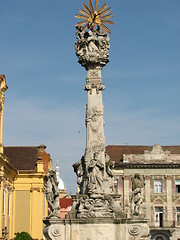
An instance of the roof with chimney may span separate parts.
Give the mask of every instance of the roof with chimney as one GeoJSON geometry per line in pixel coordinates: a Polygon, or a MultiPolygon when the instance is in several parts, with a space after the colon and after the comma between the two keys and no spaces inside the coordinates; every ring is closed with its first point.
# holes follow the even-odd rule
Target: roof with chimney
{"type": "Polygon", "coordinates": [[[155,146],[146,146],[118,145],[110,145],[106,147],[106,151],[107,153],[110,157],[111,161],[115,161],[115,166],[139,165],[137,164],[146,165],[150,164],[155,165],[168,165],[166,164],[173,165],[180,165],[180,147],[179,145],[175,146],[162,146],[158,144],[153,145],[155,146]]]}
{"type": "Polygon", "coordinates": [[[45,151],[46,147],[45,145],[41,145],[39,146],[12,146],[4,147],[4,153],[5,155],[8,159],[10,165],[14,168],[19,171],[23,170],[26,171],[36,171],[36,164],[38,160],[42,160],[44,163],[44,171],[47,172],[48,170],[48,163],[50,159],[50,155],[45,151]]]}

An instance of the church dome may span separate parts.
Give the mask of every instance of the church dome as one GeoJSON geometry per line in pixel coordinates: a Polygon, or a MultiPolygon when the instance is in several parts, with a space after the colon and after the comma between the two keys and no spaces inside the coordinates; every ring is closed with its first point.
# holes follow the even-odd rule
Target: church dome
{"type": "Polygon", "coordinates": [[[59,164],[57,160],[56,169],[56,175],[58,183],[58,189],[61,190],[65,190],[65,186],[63,181],[61,177],[60,178],[59,168],[59,164]]]}

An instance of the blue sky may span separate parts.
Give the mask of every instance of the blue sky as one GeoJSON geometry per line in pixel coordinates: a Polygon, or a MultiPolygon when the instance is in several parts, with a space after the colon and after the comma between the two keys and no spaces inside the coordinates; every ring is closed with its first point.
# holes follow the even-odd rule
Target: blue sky
{"type": "MultiPolygon", "coordinates": [[[[68,192],[76,192],[76,178],[71,165],[80,159],[84,153],[85,145],[85,115],[86,93],[82,88],[85,83],[86,71],[78,64],[74,49],[75,37],[75,30],[74,25],[77,21],[74,17],[82,5],[87,0],[68,0],[64,1],[56,0],[33,0],[29,1],[19,0],[14,1],[8,0],[0,0],[1,15],[0,28],[1,32],[0,47],[0,73],[6,75],[7,84],[9,88],[5,95],[6,99],[4,110],[4,130],[3,141],[5,146],[31,146],[45,144],[55,164],[58,159],[60,163],[60,173],[65,183],[68,192]]],[[[156,143],[163,145],[180,145],[180,139],[180,13],[180,0],[125,0],[113,1],[107,0],[106,2],[111,8],[115,16],[114,20],[115,24],[111,28],[111,44],[109,62],[102,72],[103,81],[106,85],[106,89],[103,93],[106,144],[152,145],[156,143]]],[[[99,7],[105,1],[99,0],[99,7]]]]}

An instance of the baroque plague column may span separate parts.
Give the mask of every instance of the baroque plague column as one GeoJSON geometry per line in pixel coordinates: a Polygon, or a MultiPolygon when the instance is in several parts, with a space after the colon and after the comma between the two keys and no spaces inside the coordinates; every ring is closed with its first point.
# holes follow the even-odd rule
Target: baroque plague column
{"type": "Polygon", "coordinates": [[[142,236],[144,240],[148,234],[149,230],[145,220],[139,218],[138,213],[135,219],[127,219],[126,215],[121,211],[120,200],[120,195],[114,194],[114,179],[112,171],[114,164],[106,153],[105,148],[104,123],[103,114],[102,92],[106,86],[102,83],[101,70],[108,62],[110,43],[109,35],[110,31],[105,25],[114,23],[109,20],[112,16],[110,8],[105,4],[97,11],[98,0],[95,0],[95,9],[92,5],[91,0],[88,0],[88,6],[83,4],[84,9],[79,9],[80,14],[75,16],[83,20],[76,25],[76,37],[75,50],[80,64],[86,69],[87,73],[86,83],[83,89],[87,91],[86,118],[86,147],[84,155],[81,160],[73,165],[76,174],[79,191],[77,195],[73,197],[73,205],[71,210],[64,221],[56,216],[51,216],[43,221],[46,225],[44,230],[44,234],[47,239],[70,240],[100,240],[104,239],[109,240],[140,240],[142,236]]]}
{"type": "Polygon", "coordinates": [[[118,204],[119,196],[114,195],[113,182],[113,177],[112,168],[114,163],[110,161],[109,157],[105,152],[105,147],[104,124],[103,114],[102,91],[105,90],[105,86],[102,82],[101,71],[104,66],[109,62],[108,58],[109,56],[110,40],[108,34],[111,31],[103,24],[113,24],[113,22],[107,19],[113,17],[110,8],[109,9],[105,3],[97,12],[98,0],[95,1],[95,7],[94,9],[90,0],[88,2],[89,8],[83,3],[84,10],[79,9],[80,14],[75,15],[79,18],[84,20],[76,25],[76,41],[75,46],[76,54],[79,60],[79,63],[86,69],[87,73],[86,84],[83,89],[87,91],[86,120],[86,146],[85,153],[81,160],[78,163],[74,164],[74,169],[77,175],[79,188],[79,194],[76,208],[77,212],[77,217],[87,218],[94,217],[115,217],[117,212],[120,213],[120,205],[118,204]]]}
{"type": "Polygon", "coordinates": [[[79,26],[76,27],[76,36],[77,40],[75,44],[76,54],[79,59],[79,63],[86,69],[87,73],[86,84],[84,88],[87,92],[86,119],[86,147],[85,154],[79,162],[73,165],[78,178],[79,192],[79,196],[77,208],[77,217],[115,217],[115,210],[117,195],[113,197],[113,178],[112,169],[113,165],[105,151],[104,123],[103,114],[102,92],[106,86],[102,83],[101,70],[108,62],[110,43],[109,36],[103,27],[98,25],[97,29],[93,31],[92,27],[87,31],[83,31],[83,27],[79,26]]]}

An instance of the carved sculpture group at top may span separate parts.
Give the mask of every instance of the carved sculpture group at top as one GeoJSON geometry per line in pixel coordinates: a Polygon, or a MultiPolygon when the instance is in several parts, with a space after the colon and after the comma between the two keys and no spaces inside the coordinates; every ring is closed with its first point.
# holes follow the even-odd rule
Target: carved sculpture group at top
{"type": "Polygon", "coordinates": [[[76,29],[76,36],[77,42],[76,40],[75,46],[76,54],[79,60],[79,62],[82,66],[86,67],[87,65],[96,64],[103,66],[107,64],[109,55],[110,41],[109,37],[105,30],[102,27],[98,26],[96,31],[91,31],[89,28],[89,31],[84,31],[82,26],[77,26],[76,29]]]}
{"type": "Polygon", "coordinates": [[[93,7],[91,0],[88,0],[88,6],[85,4],[83,4],[83,9],[78,9],[80,14],[77,14],[75,17],[82,20],[76,24],[76,38],[77,40],[75,44],[75,48],[77,56],[79,59],[79,63],[86,68],[87,66],[97,64],[104,67],[108,61],[110,42],[109,37],[107,33],[111,33],[110,29],[105,24],[114,24],[110,19],[114,16],[111,14],[111,10],[106,3],[98,9],[98,4],[99,0],[95,0],[95,6],[93,7]]]}

